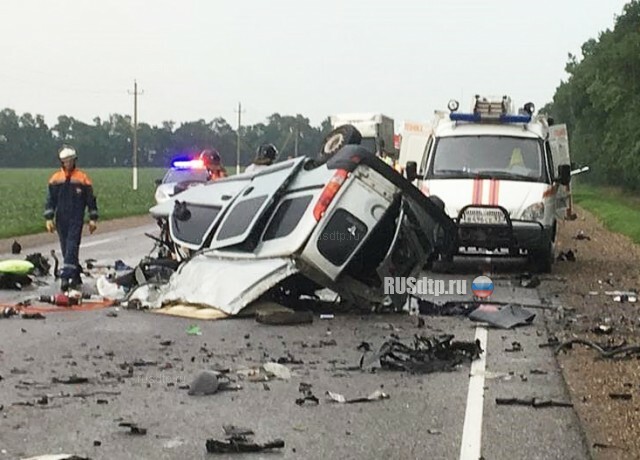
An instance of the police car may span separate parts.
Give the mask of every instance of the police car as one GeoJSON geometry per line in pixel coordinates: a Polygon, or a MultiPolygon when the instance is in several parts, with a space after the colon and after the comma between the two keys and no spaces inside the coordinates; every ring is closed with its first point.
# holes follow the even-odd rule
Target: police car
{"type": "Polygon", "coordinates": [[[168,170],[163,178],[156,181],[157,188],[155,194],[155,201],[159,204],[168,200],[172,197],[192,186],[208,182],[209,180],[209,172],[203,160],[197,159],[181,158],[173,161],[170,169],[168,170]]]}

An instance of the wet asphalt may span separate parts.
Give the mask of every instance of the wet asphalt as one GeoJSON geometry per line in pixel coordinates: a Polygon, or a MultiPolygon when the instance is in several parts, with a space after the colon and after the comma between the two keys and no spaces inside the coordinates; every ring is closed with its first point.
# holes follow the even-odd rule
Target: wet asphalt
{"type": "MultiPolygon", "coordinates": [[[[416,318],[405,314],[383,315],[345,315],[322,321],[317,315],[312,324],[291,326],[268,326],[249,318],[218,321],[200,321],[112,308],[98,311],[48,313],[45,320],[0,319],[0,458],[16,459],[39,455],[69,453],[96,459],[154,459],[231,458],[206,453],[206,439],[224,439],[223,425],[231,424],[253,429],[256,443],[282,439],[286,447],[272,453],[236,454],[232,458],[459,459],[467,408],[470,366],[466,364],[451,372],[415,375],[399,372],[356,369],[363,354],[357,346],[366,341],[375,349],[393,336],[407,342],[416,334],[453,334],[457,340],[473,340],[478,325],[464,317],[425,317],[425,327],[418,328],[416,318]],[[189,396],[185,387],[203,369],[225,370],[242,389],[205,396],[189,396]],[[285,364],[292,372],[292,379],[254,382],[235,372],[280,359],[296,362],[285,364]],[[365,397],[378,389],[389,395],[389,399],[357,404],[335,404],[328,399],[326,391],[338,392],[348,398],[365,397]],[[299,406],[295,403],[301,382],[309,383],[320,404],[299,406]],[[145,435],[131,435],[121,422],[132,422],[147,430],[145,435]],[[86,378],[88,382],[75,384],[55,383],[73,376],[86,378]],[[198,324],[202,335],[187,335],[187,328],[198,324]]],[[[568,396],[551,348],[539,348],[548,338],[544,321],[553,321],[554,312],[537,311],[533,324],[511,330],[488,329],[484,380],[482,425],[470,428],[481,431],[481,456],[486,459],[588,459],[579,423],[572,408],[539,408],[495,405],[498,397],[543,397],[568,401],[568,396]],[[514,342],[520,342],[522,351],[508,351],[514,342]]],[[[142,234],[153,226],[86,238],[80,256],[109,262],[119,258],[132,265],[152,250],[152,243],[142,234]]],[[[550,279],[537,289],[516,288],[509,275],[520,269],[506,266],[506,274],[495,280],[495,300],[540,303],[550,279]]],[[[461,266],[457,274],[425,274],[444,279],[466,278],[469,287],[482,268],[469,264],[461,266]]],[[[36,293],[0,291],[1,303],[16,301],[36,293]]],[[[25,248],[24,252],[48,252],[49,247],[25,248]]],[[[38,287],[38,293],[56,290],[51,285],[38,287]]]]}

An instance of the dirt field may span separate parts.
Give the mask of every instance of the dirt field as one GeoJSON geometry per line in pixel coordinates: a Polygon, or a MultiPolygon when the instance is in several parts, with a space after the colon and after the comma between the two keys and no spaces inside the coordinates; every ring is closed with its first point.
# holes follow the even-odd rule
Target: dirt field
{"type": "MultiPolygon", "coordinates": [[[[564,305],[575,308],[562,322],[551,322],[550,328],[555,330],[560,341],[576,338],[587,339],[599,343],[618,345],[625,341],[630,345],[640,344],[640,303],[616,303],[611,295],[604,295],[605,291],[624,291],[637,289],[640,285],[640,248],[624,236],[607,231],[594,217],[582,209],[578,209],[578,219],[564,224],[561,230],[558,251],[574,250],[577,262],[562,261],[556,264],[553,274],[566,277],[567,283],[558,283],[556,291],[564,305]],[[591,331],[599,326],[610,327],[612,332],[606,334],[597,334],[591,331]],[[578,240],[574,237],[581,231],[591,239],[578,240]]],[[[640,459],[640,439],[638,432],[640,425],[640,367],[637,359],[616,360],[600,358],[598,351],[575,344],[573,349],[560,353],[559,359],[577,411],[596,459],[640,459]],[[611,393],[624,395],[624,399],[613,399],[611,393]]]]}

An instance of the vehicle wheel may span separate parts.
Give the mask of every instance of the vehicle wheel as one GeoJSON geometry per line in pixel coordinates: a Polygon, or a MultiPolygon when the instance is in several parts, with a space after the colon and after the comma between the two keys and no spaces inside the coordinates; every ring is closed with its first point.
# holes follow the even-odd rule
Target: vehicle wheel
{"type": "Polygon", "coordinates": [[[547,245],[545,249],[534,252],[530,257],[530,264],[533,270],[534,271],[540,273],[551,273],[554,259],[553,248],[551,240],[547,245]]]}
{"type": "Polygon", "coordinates": [[[362,139],[361,133],[352,125],[344,125],[335,129],[328,134],[323,141],[320,153],[317,155],[315,163],[318,165],[323,164],[327,161],[337,152],[346,145],[359,145],[362,139]]]}

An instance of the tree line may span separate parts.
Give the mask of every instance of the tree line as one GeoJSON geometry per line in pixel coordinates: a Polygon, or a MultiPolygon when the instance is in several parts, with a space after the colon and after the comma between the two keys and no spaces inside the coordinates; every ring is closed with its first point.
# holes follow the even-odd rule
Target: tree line
{"type": "Polygon", "coordinates": [[[561,83],[554,94],[553,101],[542,109],[553,116],[555,120],[568,124],[572,158],[578,163],[590,166],[590,172],[584,177],[596,183],[620,186],[629,190],[640,190],[640,80],[640,0],[633,0],[624,6],[622,14],[616,17],[614,28],[600,33],[598,39],[590,39],[582,45],[582,60],[570,54],[566,68],[569,78],[561,83]]]}
{"type": "MultiPolygon", "coordinates": [[[[0,167],[54,167],[58,166],[57,151],[64,144],[71,145],[77,149],[82,167],[116,167],[131,166],[133,159],[133,133],[131,117],[127,115],[111,114],[108,119],[95,118],[90,124],[66,115],[59,116],[54,126],[48,126],[42,115],[18,114],[12,109],[6,108],[0,112],[0,167]]],[[[155,166],[166,167],[174,157],[198,152],[206,148],[214,148],[220,152],[223,163],[227,167],[236,165],[238,136],[236,131],[224,118],[215,118],[211,121],[199,120],[177,124],[171,121],[164,122],[159,126],[152,126],[146,123],[139,123],[137,132],[138,162],[139,167],[155,166]]],[[[317,153],[323,137],[331,130],[328,118],[318,127],[311,126],[309,120],[301,115],[287,116],[274,113],[265,122],[240,127],[240,162],[244,167],[251,162],[259,145],[263,143],[273,143],[279,151],[281,158],[297,155],[313,155],[317,153]]]]}

